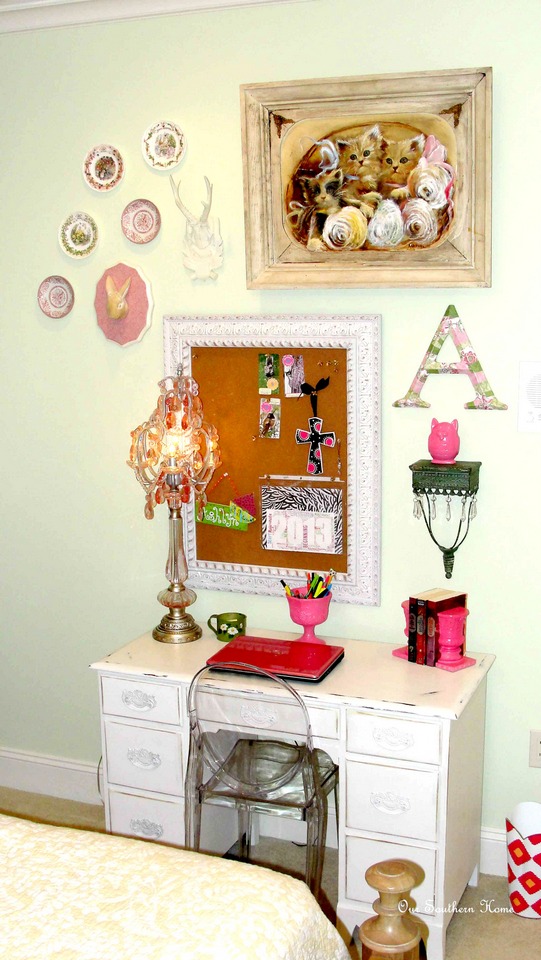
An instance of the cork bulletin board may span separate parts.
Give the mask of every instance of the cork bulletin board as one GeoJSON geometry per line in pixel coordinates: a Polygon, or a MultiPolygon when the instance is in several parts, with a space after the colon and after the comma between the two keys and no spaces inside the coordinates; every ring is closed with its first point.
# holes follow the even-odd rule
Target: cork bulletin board
{"type": "Polygon", "coordinates": [[[216,425],[223,461],[208,485],[204,522],[197,521],[192,507],[185,518],[185,540],[190,582],[201,587],[283,595],[282,578],[292,585],[305,583],[305,571],[335,572],[333,599],[368,604],[379,604],[379,317],[192,317],[164,318],[165,374],[183,372],[197,380],[207,422],[216,425]]]}

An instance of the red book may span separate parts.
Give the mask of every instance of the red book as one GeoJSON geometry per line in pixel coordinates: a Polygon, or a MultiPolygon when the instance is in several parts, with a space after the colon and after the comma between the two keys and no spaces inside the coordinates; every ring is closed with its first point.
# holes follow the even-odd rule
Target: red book
{"type": "Polygon", "coordinates": [[[416,654],[415,663],[424,665],[426,656],[426,643],[427,639],[426,626],[426,616],[427,612],[426,608],[427,602],[424,597],[416,596],[416,654]]]}

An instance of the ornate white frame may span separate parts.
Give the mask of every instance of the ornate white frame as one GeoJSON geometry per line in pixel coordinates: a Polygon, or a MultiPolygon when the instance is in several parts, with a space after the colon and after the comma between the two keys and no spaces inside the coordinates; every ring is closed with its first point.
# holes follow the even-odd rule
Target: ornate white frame
{"type": "MultiPolygon", "coordinates": [[[[191,376],[192,348],[197,347],[239,347],[338,348],[347,350],[347,419],[348,423],[347,516],[347,573],[336,575],[332,596],[338,601],[368,605],[380,605],[380,509],[381,505],[380,446],[380,315],[317,316],[313,315],[291,316],[224,316],[208,317],[168,316],[164,318],[164,362],[166,375],[176,374],[179,369],[191,376]]],[[[287,579],[292,585],[305,583],[305,571],[268,565],[228,564],[198,559],[197,554],[194,508],[185,512],[184,537],[191,582],[195,587],[267,595],[284,595],[279,579],[287,579]]]]}

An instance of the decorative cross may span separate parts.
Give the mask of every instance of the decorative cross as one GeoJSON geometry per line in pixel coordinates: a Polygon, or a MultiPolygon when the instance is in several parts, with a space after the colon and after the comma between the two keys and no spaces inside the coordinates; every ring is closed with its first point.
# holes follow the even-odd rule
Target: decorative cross
{"type": "Polygon", "coordinates": [[[321,474],[323,470],[322,456],[321,451],[321,445],[335,447],[336,437],[334,432],[322,433],[322,419],[316,416],[309,418],[309,430],[296,429],[296,440],[297,444],[302,444],[309,443],[307,469],[308,473],[315,476],[321,474]]]}

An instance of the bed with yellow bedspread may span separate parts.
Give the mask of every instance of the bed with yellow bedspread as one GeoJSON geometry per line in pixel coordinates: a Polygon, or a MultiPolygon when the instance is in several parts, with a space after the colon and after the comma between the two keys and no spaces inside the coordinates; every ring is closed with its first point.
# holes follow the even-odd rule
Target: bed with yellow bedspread
{"type": "Polygon", "coordinates": [[[347,960],[349,955],[342,939],[319,907],[304,883],[269,869],[141,841],[85,831],[39,824],[0,814],[0,957],[4,960],[347,960]]]}

